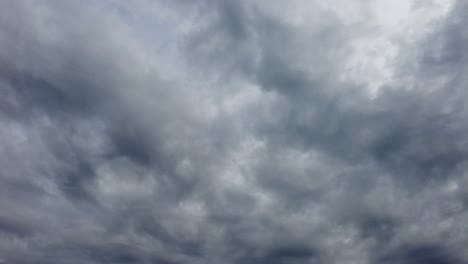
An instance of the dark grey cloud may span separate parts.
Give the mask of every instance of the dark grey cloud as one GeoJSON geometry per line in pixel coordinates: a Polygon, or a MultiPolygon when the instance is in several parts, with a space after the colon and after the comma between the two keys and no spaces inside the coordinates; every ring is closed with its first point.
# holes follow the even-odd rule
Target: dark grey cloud
{"type": "MultiPolygon", "coordinates": [[[[340,3],[336,1],[224,1],[220,0],[119,2],[115,1],[38,1],[3,1],[0,8],[0,263],[445,263],[467,263],[468,235],[468,162],[467,58],[464,47],[468,44],[465,1],[411,2],[408,8],[398,0],[392,17],[387,17],[370,2],[340,3]],[[406,13],[408,17],[391,22],[406,13]]],[[[375,1],[385,6],[385,0],[375,1]]]]}
{"type": "Polygon", "coordinates": [[[407,245],[388,254],[380,258],[381,263],[442,263],[464,263],[442,246],[427,244],[428,245],[423,244],[421,245],[407,245]]]}

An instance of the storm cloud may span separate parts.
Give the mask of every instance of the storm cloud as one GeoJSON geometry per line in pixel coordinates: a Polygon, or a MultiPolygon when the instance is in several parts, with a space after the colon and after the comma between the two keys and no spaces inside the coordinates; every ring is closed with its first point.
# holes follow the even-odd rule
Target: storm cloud
{"type": "Polygon", "coordinates": [[[212,0],[76,1],[0,1],[0,263],[164,263],[407,263],[468,264],[468,19],[468,2],[463,0],[292,1],[266,0],[244,1],[212,0]]]}

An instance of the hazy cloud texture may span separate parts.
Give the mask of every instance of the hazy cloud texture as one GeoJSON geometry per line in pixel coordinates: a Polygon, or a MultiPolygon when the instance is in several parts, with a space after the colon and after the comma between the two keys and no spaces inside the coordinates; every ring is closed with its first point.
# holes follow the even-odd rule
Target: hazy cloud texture
{"type": "Polygon", "coordinates": [[[270,0],[120,1],[108,0],[90,1],[6,0],[0,2],[0,263],[17,264],[92,263],[259,263],[409,263],[457,264],[468,263],[468,19],[467,0],[288,1],[270,0]]]}

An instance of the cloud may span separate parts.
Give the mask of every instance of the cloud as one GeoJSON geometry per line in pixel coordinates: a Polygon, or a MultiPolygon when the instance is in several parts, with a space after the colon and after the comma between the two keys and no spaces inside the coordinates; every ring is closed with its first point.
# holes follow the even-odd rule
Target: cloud
{"type": "Polygon", "coordinates": [[[468,41],[464,12],[468,7],[463,1],[412,1],[381,14],[386,3],[301,1],[242,1],[203,0],[197,1],[143,1],[139,2],[89,1],[76,2],[22,1],[0,3],[0,202],[0,263],[396,263],[467,263],[468,178],[466,173],[468,156],[466,75],[467,57],[463,49],[468,41]]]}

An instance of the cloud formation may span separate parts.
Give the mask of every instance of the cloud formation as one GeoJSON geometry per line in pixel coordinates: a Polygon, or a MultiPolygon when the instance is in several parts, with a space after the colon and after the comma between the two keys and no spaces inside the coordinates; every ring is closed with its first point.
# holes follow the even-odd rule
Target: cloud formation
{"type": "Polygon", "coordinates": [[[0,238],[0,263],[372,263],[467,263],[468,231],[468,109],[467,2],[462,0],[396,1],[251,1],[200,0],[194,1],[51,1],[0,1],[0,238]]]}

